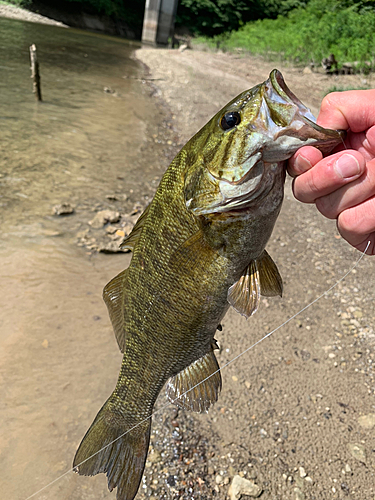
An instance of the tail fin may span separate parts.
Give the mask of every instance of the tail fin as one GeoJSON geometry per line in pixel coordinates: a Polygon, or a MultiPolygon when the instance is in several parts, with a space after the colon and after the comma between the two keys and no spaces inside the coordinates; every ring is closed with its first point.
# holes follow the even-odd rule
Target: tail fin
{"type": "Polygon", "coordinates": [[[83,439],[76,453],[73,464],[74,470],[80,474],[90,476],[100,473],[106,473],[108,480],[108,487],[111,492],[117,486],[117,500],[133,500],[138,490],[144,468],[148,450],[150,434],[151,418],[128,432],[124,425],[120,425],[119,415],[111,415],[107,402],[99,412],[83,439]]]}

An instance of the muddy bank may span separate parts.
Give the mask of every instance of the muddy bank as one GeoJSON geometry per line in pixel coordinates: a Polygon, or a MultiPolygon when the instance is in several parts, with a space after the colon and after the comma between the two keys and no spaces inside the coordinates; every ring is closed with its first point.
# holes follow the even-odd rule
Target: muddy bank
{"type": "MultiPolygon", "coordinates": [[[[375,446],[373,418],[375,413],[373,364],[375,360],[374,303],[374,258],[366,257],[354,271],[330,293],[259,345],[222,370],[223,390],[218,402],[205,416],[181,412],[168,418],[155,417],[151,450],[140,498],[229,498],[229,487],[236,475],[257,483],[265,500],[294,500],[330,498],[360,500],[374,497],[375,446]],[[180,445],[180,459],[164,461],[176,440],[180,445]],[[196,434],[199,444],[193,444],[189,455],[181,450],[181,442],[191,442],[196,434]],[[178,430],[173,436],[173,424],[178,430]]],[[[300,204],[293,198],[290,179],[286,179],[286,200],[267,250],[277,263],[284,280],[284,298],[263,299],[258,313],[247,321],[231,310],[223,321],[223,329],[217,336],[220,347],[219,362],[222,367],[267,333],[280,325],[331,286],[354,264],[359,254],[340,238],[333,222],[323,218],[314,207],[300,204]]],[[[359,76],[330,77],[320,74],[304,74],[301,70],[255,58],[190,51],[140,49],[135,54],[149,68],[155,99],[166,101],[183,143],[190,138],[218,109],[240,92],[264,80],[275,65],[280,69],[292,91],[316,113],[323,96],[334,85],[345,86],[361,84],[359,76]]]]}

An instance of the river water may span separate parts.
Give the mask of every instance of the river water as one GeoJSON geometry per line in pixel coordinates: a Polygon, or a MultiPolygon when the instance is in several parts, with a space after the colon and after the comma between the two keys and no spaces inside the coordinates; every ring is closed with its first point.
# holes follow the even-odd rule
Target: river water
{"type": "MultiPolygon", "coordinates": [[[[141,197],[149,196],[152,184],[166,166],[163,145],[151,138],[160,125],[162,115],[150,96],[150,91],[142,80],[146,69],[131,57],[137,45],[118,39],[75,30],[4,19],[0,19],[0,149],[0,290],[1,302],[0,325],[0,489],[2,498],[24,500],[70,469],[76,448],[97,411],[114,387],[121,360],[101,295],[102,288],[112,277],[128,265],[129,257],[125,254],[111,256],[92,253],[76,245],[76,233],[86,226],[95,209],[109,207],[105,196],[113,192],[126,194],[129,207],[141,197]],[[29,45],[36,43],[41,71],[43,102],[37,104],[32,93],[29,63],[29,45]],[[52,206],[69,201],[75,208],[75,214],[65,217],[53,215],[52,206]]],[[[33,497],[39,499],[114,498],[107,490],[104,477],[82,478],[70,472],[61,479],[33,497]]]]}

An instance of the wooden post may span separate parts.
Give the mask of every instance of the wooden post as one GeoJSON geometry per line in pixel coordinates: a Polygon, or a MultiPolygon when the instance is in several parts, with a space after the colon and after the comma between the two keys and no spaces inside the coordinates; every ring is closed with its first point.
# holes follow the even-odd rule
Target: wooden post
{"type": "Polygon", "coordinates": [[[31,73],[31,77],[33,80],[33,91],[37,100],[38,101],[42,101],[40,81],[39,66],[39,64],[37,58],[36,46],[34,44],[30,46],[31,73]]]}

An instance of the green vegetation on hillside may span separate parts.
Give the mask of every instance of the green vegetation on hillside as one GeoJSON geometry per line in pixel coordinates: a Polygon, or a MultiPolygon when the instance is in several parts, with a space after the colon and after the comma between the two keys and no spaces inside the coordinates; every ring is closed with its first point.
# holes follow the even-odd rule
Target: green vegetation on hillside
{"type": "Polygon", "coordinates": [[[239,48],[254,53],[276,57],[280,56],[285,59],[304,64],[311,62],[320,63],[321,59],[333,53],[339,62],[356,61],[362,63],[366,61],[373,60],[375,51],[375,0],[357,2],[341,0],[312,0],[305,6],[294,9],[284,16],[279,16],[275,19],[265,19],[247,23],[238,30],[227,33],[223,33],[212,38],[201,38],[197,40],[211,47],[219,47],[225,50],[234,50],[239,48]]]}
{"type": "Polygon", "coordinates": [[[217,35],[224,32],[237,29],[245,23],[254,20],[266,18],[275,18],[280,14],[285,14],[292,9],[297,7],[306,6],[309,0],[179,0],[176,21],[176,28],[184,27],[196,35],[211,36],[217,35]]]}

